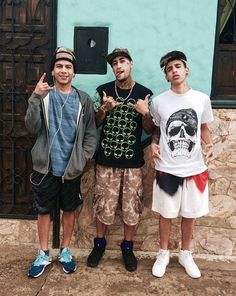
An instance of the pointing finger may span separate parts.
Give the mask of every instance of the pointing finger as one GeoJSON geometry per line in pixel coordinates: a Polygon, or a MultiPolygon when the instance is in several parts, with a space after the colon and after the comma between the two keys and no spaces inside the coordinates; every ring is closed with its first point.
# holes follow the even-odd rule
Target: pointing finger
{"type": "Polygon", "coordinates": [[[43,82],[43,81],[46,76],[46,74],[45,71],[39,80],[39,82],[43,82]]]}
{"type": "Polygon", "coordinates": [[[148,100],[150,96],[150,94],[146,95],[144,100],[147,101],[148,101],[148,100]]]}

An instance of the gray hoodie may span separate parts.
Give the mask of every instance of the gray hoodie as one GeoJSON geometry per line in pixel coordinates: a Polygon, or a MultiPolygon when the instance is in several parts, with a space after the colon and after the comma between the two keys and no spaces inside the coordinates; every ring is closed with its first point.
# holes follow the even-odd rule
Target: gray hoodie
{"type": "MultiPolygon", "coordinates": [[[[78,93],[80,98],[81,108],[79,108],[77,119],[77,127],[76,136],[71,155],[62,179],[74,179],[82,173],[87,160],[92,158],[96,148],[97,138],[97,134],[92,99],[84,92],[75,88],[78,93]]],[[[31,151],[33,165],[33,169],[43,174],[48,174],[50,162],[50,151],[48,119],[49,93],[47,93],[42,96],[32,93],[28,101],[28,107],[25,118],[25,124],[28,131],[37,137],[34,145],[31,151]]]]}

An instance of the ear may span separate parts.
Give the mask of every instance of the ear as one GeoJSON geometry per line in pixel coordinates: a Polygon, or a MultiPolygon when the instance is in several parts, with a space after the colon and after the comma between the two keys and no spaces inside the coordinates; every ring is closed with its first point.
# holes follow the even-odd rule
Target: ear
{"type": "Polygon", "coordinates": [[[169,80],[166,74],[165,77],[167,81],[168,83],[169,81],[169,80]]]}
{"type": "Polygon", "coordinates": [[[188,73],[190,72],[188,67],[186,67],[186,75],[190,74],[188,73]]]}
{"type": "Polygon", "coordinates": [[[54,71],[51,72],[53,73],[51,73],[54,78],[54,71]]]}

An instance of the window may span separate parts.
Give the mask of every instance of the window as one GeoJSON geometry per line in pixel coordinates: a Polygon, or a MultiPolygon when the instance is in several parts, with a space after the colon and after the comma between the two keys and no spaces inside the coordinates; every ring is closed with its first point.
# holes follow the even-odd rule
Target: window
{"type": "Polygon", "coordinates": [[[236,108],[236,0],[218,0],[218,11],[216,36],[215,47],[214,65],[213,69],[212,86],[212,94],[211,92],[212,102],[214,107],[223,108],[236,108]]]}

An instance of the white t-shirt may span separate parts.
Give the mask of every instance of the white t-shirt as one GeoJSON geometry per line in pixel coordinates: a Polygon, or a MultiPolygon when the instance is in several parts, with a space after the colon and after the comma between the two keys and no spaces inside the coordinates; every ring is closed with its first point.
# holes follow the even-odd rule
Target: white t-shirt
{"type": "Polygon", "coordinates": [[[160,146],[160,154],[162,159],[157,161],[155,169],[161,171],[180,177],[185,177],[199,174],[207,169],[202,156],[201,147],[201,124],[213,121],[213,116],[210,99],[207,95],[201,92],[191,89],[183,94],[178,94],[170,90],[167,91],[154,98],[153,98],[150,111],[155,125],[160,127],[161,135],[159,144],[160,146]]]}

